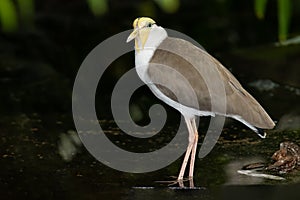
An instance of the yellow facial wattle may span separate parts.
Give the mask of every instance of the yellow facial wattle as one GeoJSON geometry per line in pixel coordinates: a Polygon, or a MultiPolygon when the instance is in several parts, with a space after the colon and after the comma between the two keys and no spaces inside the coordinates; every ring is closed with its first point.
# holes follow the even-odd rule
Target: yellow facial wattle
{"type": "Polygon", "coordinates": [[[149,36],[149,35],[151,28],[147,26],[150,24],[155,24],[155,21],[152,19],[148,17],[139,17],[141,18],[136,18],[133,23],[133,26],[134,30],[129,36],[127,40],[127,42],[132,41],[130,40],[135,39],[135,49],[138,51],[144,48],[145,45],[149,36]]]}

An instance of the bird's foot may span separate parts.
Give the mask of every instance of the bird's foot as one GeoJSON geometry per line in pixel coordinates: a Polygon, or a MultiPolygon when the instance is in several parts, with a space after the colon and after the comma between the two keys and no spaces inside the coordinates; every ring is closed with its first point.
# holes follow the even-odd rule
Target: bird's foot
{"type": "Polygon", "coordinates": [[[189,181],[189,188],[194,188],[194,184],[193,179],[192,177],[184,178],[180,179],[174,176],[172,176],[170,177],[175,179],[176,180],[164,181],[155,181],[159,183],[165,183],[169,185],[167,186],[171,186],[176,185],[178,184],[180,188],[185,188],[184,183],[185,182],[189,181]]]}

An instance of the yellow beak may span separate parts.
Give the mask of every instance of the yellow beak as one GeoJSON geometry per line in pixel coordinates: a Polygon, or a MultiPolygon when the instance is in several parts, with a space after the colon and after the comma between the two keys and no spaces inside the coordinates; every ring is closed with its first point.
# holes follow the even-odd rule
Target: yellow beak
{"type": "Polygon", "coordinates": [[[138,34],[138,30],[140,29],[137,28],[135,29],[134,30],[128,37],[126,41],[127,43],[136,38],[137,34],[138,34]]]}

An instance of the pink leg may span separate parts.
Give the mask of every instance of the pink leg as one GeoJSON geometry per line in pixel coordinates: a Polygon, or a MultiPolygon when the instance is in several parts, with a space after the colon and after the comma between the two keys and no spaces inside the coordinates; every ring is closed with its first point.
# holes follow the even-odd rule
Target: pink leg
{"type": "Polygon", "coordinates": [[[198,135],[197,128],[195,120],[195,119],[194,117],[191,121],[192,126],[194,135],[193,147],[192,148],[190,164],[189,175],[189,179],[193,179],[194,166],[195,162],[196,152],[198,141],[198,135]]]}
{"type": "Polygon", "coordinates": [[[190,156],[193,145],[193,143],[189,143],[185,154],[184,160],[182,164],[180,172],[178,178],[178,180],[183,180],[184,173],[186,168],[189,157],[190,156]]]}
{"type": "Polygon", "coordinates": [[[188,160],[191,154],[191,152],[193,148],[195,140],[194,138],[193,127],[190,119],[185,118],[185,122],[186,122],[189,134],[189,142],[185,155],[181,168],[178,178],[178,180],[183,180],[184,173],[187,165],[188,160]]]}

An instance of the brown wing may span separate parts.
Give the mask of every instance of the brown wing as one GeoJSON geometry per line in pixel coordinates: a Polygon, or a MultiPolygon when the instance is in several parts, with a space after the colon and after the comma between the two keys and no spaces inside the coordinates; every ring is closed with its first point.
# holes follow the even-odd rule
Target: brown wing
{"type": "Polygon", "coordinates": [[[226,115],[237,115],[252,125],[260,128],[269,129],[274,128],[274,123],[259,103],[246,91],[232,74],[220,63],[206,52],[195,46],[189,42],[181,39],[167,37],[159,46],[152,57],[149,64],[148,71],[148,75],[150,79],[163,84],[157,86],[162,93],[177,102],[176,96],[181,95],[180,103],[186,106],[194,108],[200,108],[201,111],[207,111],[211,112],[212,103],[212,98],[221,98],[217,88],[220,86],[215,84],[217,84],[216,78],[221,79],[225,88],[226,98],[226,113],[223,113],[221,108],[217,104],[214,110],[218,113],[226,115]],[[195,106],[191,99],[191,94],[188,86],[177,80],[182,79],[180,76],[185,77],[191,87],[193,88],[198,100],[199,107],[195,106]],[[174,69],[174,73],[171,72],[160,67],[162,65],[174,69]],[[210,88],[215,88],[214,91],[209,90],[207,86],[209,81],[210,88]],[[176,91],[177,95],[169,90],[176,91]],[[217,71],[219,75],[215,75],[217,71]]]}

